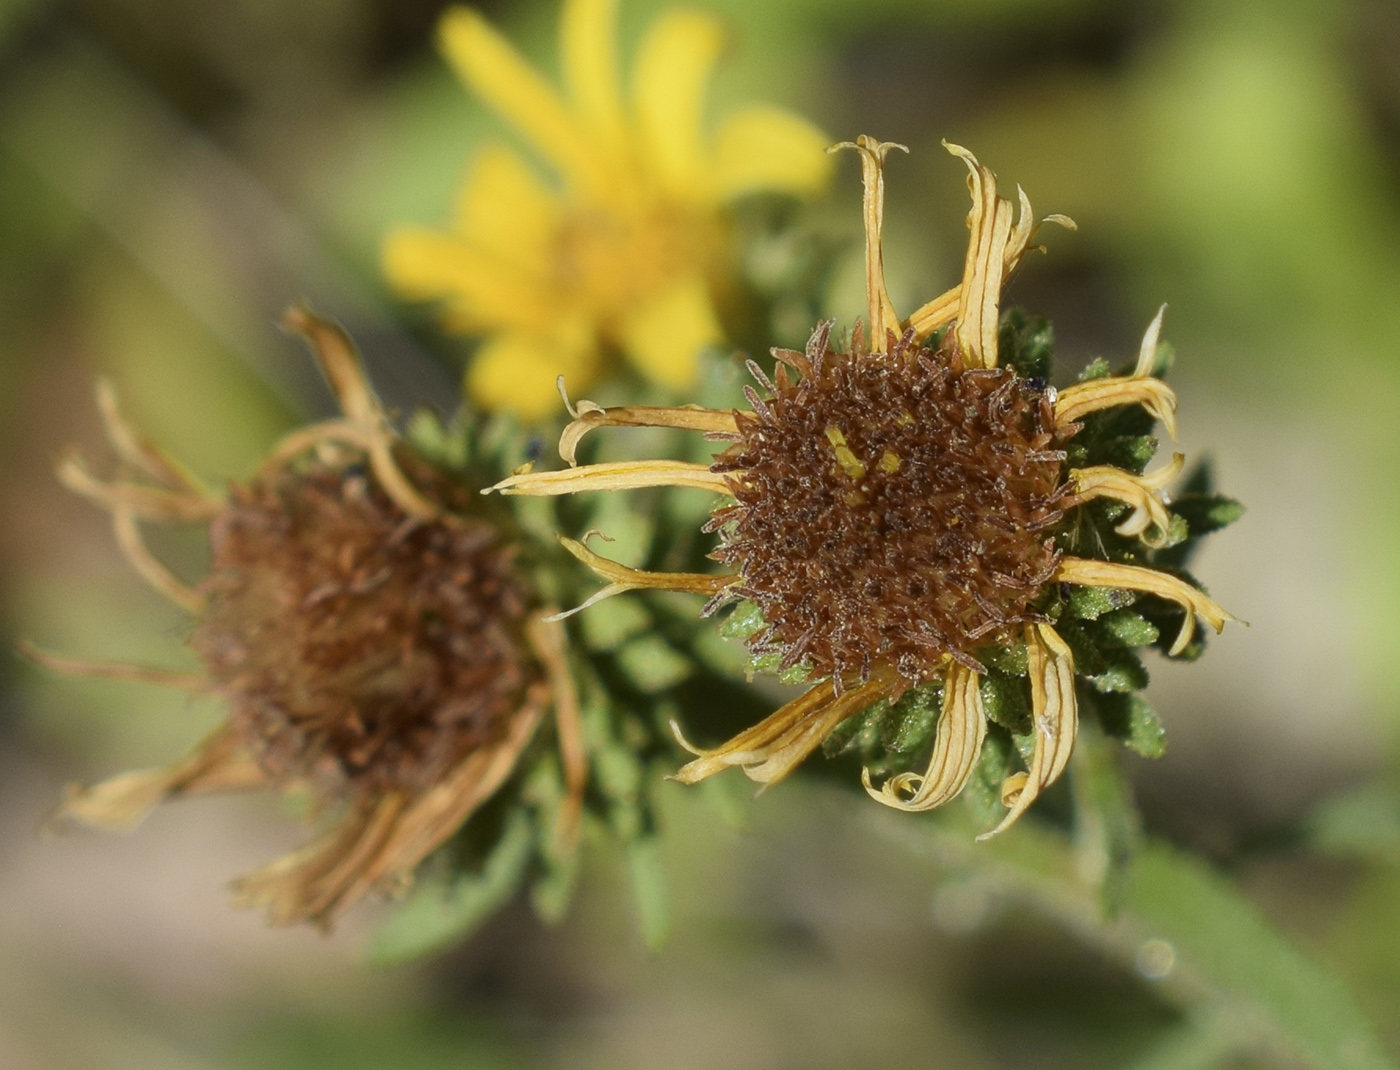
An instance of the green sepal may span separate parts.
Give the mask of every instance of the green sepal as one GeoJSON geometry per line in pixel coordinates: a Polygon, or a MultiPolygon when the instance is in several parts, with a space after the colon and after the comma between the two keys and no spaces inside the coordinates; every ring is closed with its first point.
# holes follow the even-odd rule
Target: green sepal
{"type": "Polygon", "coordinates": [[[896,753],[905,754],[919,750],[932,741],[941,709],[943,688],[941,683],[930,683],[909,690],[894,705],[887,720],[882,740],[887,749],[896,753]]]}
{"type": "Polygon", "coordinates": [[[1131,606],[1138,600],[1138,593],[1122,589],[1082,586],[1073,586],[1066,602],[1069,616],[1083,620],[1096,620],[1105,614],[1131,606]]]}
{"type": "Polygon", "coordinates": [[[1159,758],[1165,754],[1167,745],[1165,729],[1154,709],[1140,694],[1119,692],[1094,694],[1085,704],[1092,710],[1106,735],[1116,739],[1144,758],[1159,758]]]}
{"type": "Polygon", "coordinates": [[[1045,316],[1030,314],[1019,308],[1010,308],[1003,314],[999,327],[998,349],[1004,364],[1013,368],[1023,379],[1048,379],[1052,365],[1054,341],[1052,328],[1045,316]]]}
{"type": "Polygon", "coordinates": [[[1007,811],[1001,801],[1001,785],[1014,769],[1016,750],[1010,733],[998,724],[990,724],[978,761],[960,797],[971,813],[976,827],[987,829],[995,826],[1007,811]]]}
{"type": "Polygon", "coordinates": [[[1084,367],[1076,377],[1078,382],[1085,382],[1110,376],[1111,368],[1107,360],[1101,357],[1097,357],[1084,367]]]}
{"type": "Polygon", "coordinates": [[[1031,710],[1025,678],[989,670],[981,679],[979,689],[985,712],[990,721],[1016,733],[1028,733],[1031,729],[1031,710]]]}
{"type": "Polygon", "coordinates": [[[1104,614],[1098,618],[1098,623],[1105,633],[1121,646],[1135,648],[1151,645],[1159,639],[1159,631],[1154,625],[1140,614],[1131,609],[1120,609],[1104,614]]]}
{"type": "Polygon", "coordinates": [[[1028,673],[1028,656],[1024,642],[1014,641],[989,645],[978,649],[976,658],[988,669],[1015,676],[1025,677],[1028,673]]]}

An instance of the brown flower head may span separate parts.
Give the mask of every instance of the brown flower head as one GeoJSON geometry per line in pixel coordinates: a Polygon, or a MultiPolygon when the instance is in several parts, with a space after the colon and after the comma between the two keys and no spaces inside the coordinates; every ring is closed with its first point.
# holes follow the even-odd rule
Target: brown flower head
{"type": "Polygon", "coordinates": [[[98,389],[110,439],[129,471],[113,482],[99,481],[73,456],[59,470],[66,484],[110,510],[118,540],[137,570],[195,617],[192,641],[205,672],[194,678],[120,666],[101,666],[38,655],[58,668],[145,678],[216,693],[229,701],[228,721],[188,757],[168,768],[132,773],[69,794],[59,815],[98,826],[130,826],[166,797],[240,787],[304,788],[332,824],[308,846],[236,882],[238,901],[267,908],[273,921],[328,921],[373,888],[396,886],[504,783],[550,705],[556,710],[571,794],[561,819],[561,837],[574,836],[585,773],[573,686],[565,665],[562,630],[537,607],[513,564],[514,549],[493,523],[462,511],[472,498],[396,438],[371,392],[350,341],[337,327],[295,308],[283,322],[307,338],[341,402],[343,417],[296,431],[280,443],[252,479],[216,496],[158,450],[138,438],[120,418],[110,387],[98,389]],[[186,587],[152,556],[141,539],[140,521],[206,521],[213,553],[210,574],[195,588],[186,587]]]}
{"type": "Polygon", "coordinates": [[[1000,293],[1039,229],[1023,192],[1018,210],[998,195],[995,175],[961,147],[946,146],[968,166],[973,205],[963,282],[901,320],[891,307],[882,267],[883,165],[892,145],[866,137],[839,146],[859,152],[864,177],[868,327],[856,326],[846,351],[833,346],[829,323],[816,330],[803,353],[779,351],[773,380],[749,363],[766,396],[747,388],[750,411],[579,406],[561,441],[561,454],[573,465],[578,440],[599,425],[642,425],[696,429],[732,444],[709,465],[674,462],[621,462],[511,477],[495,487],[508,493],[551,494],[660,485],[701,487],[733,499],[715,508],[709,527],[721,534],[715,557],[733,568],[731,575],[657,575],[625,569],[572,542],[569,548],[613,583],[602,593],[649,586],[713,592],[709,611],[730,597],[750,600],[763,622],[747,641],[756,654],[777,655],[777,669],[806,669],[808,692],[716,749],[702,750],[676,777],[691,784],[733,765],[764,785],[784,777],[845,719],[929,681],[942,688],[941,711],[926,771],[896,773],[877,789],[866,771],[865,786],[874,799],[900,810],[928,810],[950,800],[965,787],[979,758],[988,722],[979,680],[990,648],[1012,646],[1024,652],[1034,744],[1027,769],[1007,776],[1000,795],[1008,809],[994,833],[1010,825],[1066,767],[1077,731],[1074,655],[1055,627],[1050,605],[1065,584],[1155,595],[1186,612],[1174,654],[1191,641],[1199,615],[1218,631],[1230,616],[1196,587],[1175,575],[1143,565],[1067,555],[1058,540],[1073,528],[1074,512],[1096,497],[1112,499],[1126,515],[1115,532],[1148,548],[1167,542],[1171,520],[1159,493],[1180,468],[1182,457],[1147,475],[1108,465],[1069,467],[1067,451],[1086,414],[1120,406],[1139,405],[1174,433],[1175,395],[1153,375],[1161,313],[1147,330],[1133,374],[1093,379],[1057,392],[999,361],[1000,293]]]}

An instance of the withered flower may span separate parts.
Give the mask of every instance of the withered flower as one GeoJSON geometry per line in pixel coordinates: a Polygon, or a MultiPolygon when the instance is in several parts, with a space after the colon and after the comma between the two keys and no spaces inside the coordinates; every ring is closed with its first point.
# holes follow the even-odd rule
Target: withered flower
{"type": "Polygon", "coordinates": [[[253,477],[217,495],[127,426],[106,383],[98,388],[105,429],[125,469],[115,480],[99,480],[73,455],[59,466],[63,483],[108,510],[123,553],[144,578],[193,616],[192,646],[204,667],[198,675],[84,662],[28,650],[37,660],[64,671],[142,679],[220,695],[229,703],[228,720],[186,757],[171,766],[123,774],[88,788],[72,788],[56,816],[100,827],[129,828],[166,798],[234,789],[303,790],[325,828],[303,848],[235,882],[237,903],[266,908],[272,921],[327,923],[372,890],[398,891],[417,867],[507,781],[545,714],[553,707],[569,792],[555,833],[566,846],[576,835],[586,771],[574,686],[568,669],[562,628],[538,605],[514,564],[515,549],[494,523],[472,513],[475,499],[397,438],[372,392],[350,339],[336,326],[296,307],[284,316],[284,326],[305,336],[339,401],[344,416],[295,431],[278,443],[253,477]],[[142,539],[142,522],[207,523],[212,552],[209,576],[193,588],[183,583],[152,555],[142,539]]]}
{"type": "Polygon", "coordinates": [[[1058,391],[999,362],[1000,294],[1039,229],[1023,191],[1018,211],[998,194],[995,175],[961,146],[946,146],[968,166],[973,206],[962,282],[901,321],[890,304],[882,266],[883,165],[893,145],[862,136],[854,145],[863,168],[868,327],[857,323],[846,351],[836,347],[829,322],[817,328],[803,353],[778,350],[773,379],[749,362],[766,395],[746,387],[751,410],[579,406],[561,441],[561,454],[573,465],[579,440],[595,427],[633,425],[694,429],[731,444],[709,464],[657,461],[606,463],[505,479],[494,490],[534,495],[661,486],[699,487],[733,499],[714,508],[707,529],[720,532],[715,558],[733,567],[729,575],[649,574],[606,561],[575,541],[565,545],[612,583],[603,593],[654,587],[711,593],[708,613],[730,598],[749,600],[763,624],[748,640],[751,652],[777,656],[777,670],[805,669],[806,693],[719,747],[700,751],[675,777],[691,784],[733,765],[764,785],[783,778],[846,719],[915,688],[940,686],[942,697],[932,754],[924,772],[899,772],[876,789],[866,769],[865,788],[879,802],[906,811],[929,810],[953,799],[970,780],[986,737],[988,717],[979,683],[988,650],[1015,647],[1029,676],[1032,746],[1026,769],[1008,775],[1000,787],[1006,813],[993,832],[1009,827],[1066,768],[1078,728],[1075,657],[1054,625],[1054,604],[1068,584],[1144,594],[1180,606],[1185,618],[1171,653],[1180,653],[1195,635],[1197,616],[1219,631],[1230,615],[1185,579],[1153,567],[1065,554],[1080,508],[1095,498],[1123,503],[1116,533],[1150,548],[1167,543],[1172,522],[1161,495],[1183,458],[1145,475],[1107,464],[1069,468],[1067,449],[1091,412],[1139,405],[1174,433],[1175,394],[1153,372],[1162,313],[1149,326],[1133,373],[1084,381],[1058,391]]]}

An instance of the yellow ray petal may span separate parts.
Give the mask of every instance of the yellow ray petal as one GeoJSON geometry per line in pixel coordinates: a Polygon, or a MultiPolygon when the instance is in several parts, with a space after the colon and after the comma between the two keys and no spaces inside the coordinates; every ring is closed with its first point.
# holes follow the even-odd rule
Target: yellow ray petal
{"type": "Polygon", "coordinates": [[[713,188],[718,199],[727,200],[756,191],[788,192],[801,196],[814,196],[826,188],[833,168],[832,160],[826,150],[829,140],[825,134],[800,117],[777,108],[754,106],[731,111],[720,124],[714,137],[713,188]]]}
{"type": "Polygon", "coordinates": [[[553,247],[562,216],[558,197],[542,183],[534,171],[514,152],[498,145],[484,149],[472,164],[457,194],[454,229],[461,240],[498,262],[510,265],[522,279],[541,279],[548,276],[553,247]]]}
{"type": "Polygon", "coordinates": [[[945,677],[942,706],[933,753],[924,775],[907,772],[890,777],[878,790],[873,787],[868,769],[862,769],[862,781],[868,795],[884,805],[907,812],[919,812],[933,809],[950,801],[962,791],[976,765],[986,733],[986,718],[980,694],[978,675],[960,664],[952,663],[945,677]],[[906,799],[902,793],[912,792],[906,799]]]}
{"type": "Polygon", "coordinates": [[[729,480],[734,477],[713,473],[708,465],[678,461],[622,461],[590,465],[558,471],[514,475],[486,489],[483,493],[494,491],[535,496],[551,496],[599,490],[626,490],[657,486],[690,487],[727,495],[731,493],[729,480]]]}
{"type": "Polygon", "coordinates": [[[738,429],[733,411],[716,410],[690,405],[679,407],[630,406],[604,409],[586,401],[580,401],[573,420],[562,432],[559,444],[559,452],[562,459],[572,467],[576,466],[576,452],[578,444],[587,433],[598,427],[613,426],[661,427],[708,432],[733,433],[738,429]]]}
{"type": "Polygon", "coordinates": [[[703,199],[709,178],[706,172],[707,156],[702,128],[704,100],[709,77],[725,42],[720,22],[697,11],[671,10],[660,15],[648,30],[637,55],[632,91],[640,141],[652,170],[668,190],[687,199],[703,199]]]}
{"type": "Polygon", "coordinates": [[[554,310],[537,280],[513,265],[475,249],[460,239],[418,227],[403,227],[390,232],[381,247],[381,270],[391,286],[408,300],[449,300],[464,329],[483,330],[506,327],[530,327],[549,322],[554,310]]]}
{"type": "Polygon", "coordinates": [[[634,366],[649,379],[672,390],[683,390],[693,384],[700,349],[723,340],[723,333],[714,311],[706,282],[702,276],[692,275],[678,280],[628,313],[621,326],[621,339],[625,353],[634,366]]]}
{"type": "Polygon", "coordinates": [[[571,344],[519,333],[508,332],[493,336],[479,348],[466,371],[465,382],[468,395],[485,409],[512,411],[528,422],[539,420],[556,412],[562,404],[554,384],[562,370],[582,380],[591,379],[596,366],[596,354],[571,344]]]}
{"type": "Polygon", "coordinates": [[[1167,484],[1179,474],[1184,464],[1184,454],[1174,453],[1171,462],[1149,473],[1137,475],[1111,465],[1095,466],[1073,470],[1068,474],[1077,498],[1081,502],[1097,497],[1108,497],[1130,505],[1133,512],[1113,530],[1126,537],[1139,537],[1148,547],[1160,547],[1165,543],[1171,518],[1161,496],[1167,484]],[[1155,527],[1156,535],[1148,534],[1155,527]]]}
{"type": "Polygon", "coordinates": [[[889,685],[886,680],[876,679],[836,696],[830,680],[821,682],[756,725],[740,733],[718,748],[702,750],[689,746],[674,723],[672,727],[682,745],[697,755],[697,759],[682,767],[672,778],[682,783],[693,784],[732,766],[741,766],[749,778],[765,785],[774,783],[786,776],[803,760],[845,719],[871,706],[888,693],[889,685]]]}
{"type": "Polygon", "coordinates": [[[617,55],[616,0],[566,0],[560,20],[560,51],[565,82],[576,111],[609,152],[623,151],[626,138],[617,55]]]}
{"type": "Polygon", "coordinates": [[[1043,790],[1062,775],[1069,761],[1077,734],[1078,718],[1074,682],[1074,662],[1069,648],[1051,627],[1041,624],[1027,624],[1025,631],[1032,696],[1032,719],[1035,742],[1028,772],[1009,778],[1003,786],[1002,799],[1011,808],[995,828],[977,838],[981,842],[1005,830],[1019,818],[1043,790]]]}
{"type": "Polygon", "coordinates": [[[517,127],[570,183],[594,195],[606,195],[610,171],[602,154],[593,146],[554,90],[480,14],[466,7],[453,7],[444,14],[438,29],[441,50],[463,81],[487,104],[517,127]]]}
{"type": "Polygon", "coordinates": [[[1066,556],[1058,563],[1055,579],[1077,585],[1133,590],[1152,594],[1180,605],[1186,612],[1182,628],[1169,653],[1178,654],[1187,646],[1194,632],[1195,616],[1202,616],[1219,634],[1227,621],[1238,620],[1199,589],[1172,575],[1149,568],[1066,556]]]}

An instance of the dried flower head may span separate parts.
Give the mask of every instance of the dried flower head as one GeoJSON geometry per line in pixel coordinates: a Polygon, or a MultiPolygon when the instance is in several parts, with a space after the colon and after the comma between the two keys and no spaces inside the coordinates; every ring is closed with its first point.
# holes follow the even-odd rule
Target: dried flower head
{"type": "Polygon", "coordinates": [[[485,338],[467,374],[468,392],[477,403],[537,418],[558,408],[555,379],[562,370],[581,383],[594,379],[611,353],[618,352],[648,379],[676,390],[692,386],[698,352],[723,338],[711,294],[727,284],[726,204],[745,194],[763,190],[805,195],[821,190],[829,174],[824,137],[806,121],[773,107],[747,107],[731,112],[710,135],[702,117],[706,85],[725,38],[717,20],[697,11],[667,10],[653,22],[640,45],[632,74],[632,99],[624,101],[615,40],[616,0],[565,0],[560,22],[560,46],[566,93],[556,92],[475,10],[450,8],[439,27],[442,50],[466,85],[517,129],[559,177],[559,190],[545,184],[515,152],[499,146],[482,151],[467,175],[449,231],[398,229],[385,242],[382,265],[391,284],[410,300],[443,300],[449,327],[485,338]]]}
{"type": "Polygon", "coordinates": [[[736,764],[764,785],[784,777],[843,722],[872,707],[896,705],[912,689],[942,691],[935,739],[925,772],[898,771],[876,789],[867,767],[864,784],[874,799],[901,810],[927,810],[949,801],[967,785],[981,754],[989,717],[982,684],[997,653],[1011,649],[1029,683],[1028,768],[1005,777],[1000,793],[1007,810],[994,832],[1009,826],[1066,768],[1079,723],[1075,655],[1056,627],[1066,592],[1076,587],[1109,589],[1123,606],[1141,594],[1179,608],[1184,618],[1170,652],[1181,653],[1195,636],[1197,616],[1219,630],[1230,616],[1186,578],[1139,562],[1144,552],[1181,538],[1161,494],[1183,464],[1181,454],[1157,471],[1068,463],[1087,416],[1122,407],[1138,407],[1174,432],[1175,395],[1153,372],[1162,313],[1150,324],[1132,374],[1090,379],[1059,391],[999,360],[1001,287],[1029,250],[1038,226],[1023,192],[1018,213],[998,194],[995,176],[962,147],[946,146],[968,166],[973,203],[963,282],[900,321],[890,304],[882,267],[883,165],[892,145],[863,136],[855,143],[864,175],[868,327],[857,324],[846,350],[834,346],[829,323],[817,328],[804,352],[778,351],[773,379],[749,362],[766,396],[746,387],[750,411],[579,406],[561,441],[561,454],[573,465],[579,439],[600,425],[641,425],[695,429],[731,443],[712,463],[619,462],[509,478],[496,486],[507,493],[549,494],[662,485],[702,487],[733,499],[715,508],[708,528],[721,534],[715,558],[733,567],[730,575],[659,575],[625,569],[572,542],[573,552],[613,582],[603,593],[651,586],[713,593],[707,613],[729,598],[746,599],[741,633],[764,663],[812,682],[807,693],[716,749],[702,750],[676,777],[690,784],[736,764]],[[1091,503],[1112,505],[1121,553],[1074,557],[1091,503]]]}
{"type": "Polygon", "coordinates": [[[282,441],[251,479],[218,496],[132,431],[119,415],[110,386],[99,387],[99,402],[112,443],[128,471],[104,483],[71,456],[59,468],[64,483],[110,511],[118,541],[137,571],[195,618],[191,644],[205,670],[195,677],[35,655],[60,669],[145,679],[218,694],[228,701],[229,718],[189,756],[169,767],[125,774],[86,789],[71,789],[58,816],[102,827],[130,827],[166,797],[240,788],[305,789],[331,825],[306,847],[236,882],[237,901],[266,908],[274,922],[326,922],[375,888],[393,890],[505,782],[548,708],[555,709],[571,796],[561,815],[560,837],[570,840],[576,831],[585,772],[576,700],[558,624],[549,622],[513,565],[514,549],[493,523],[462,510],[466,493],[395,437],[369,387],[351,342],[337,327],[295,308],[283,322],[307,338],[342,404],[343,417],[298,430],[282,441]],[[153,557],[141,539],[140,522],[207,522],[212,552],[210,575],[196,587],[186,586],[153,557]]]}

